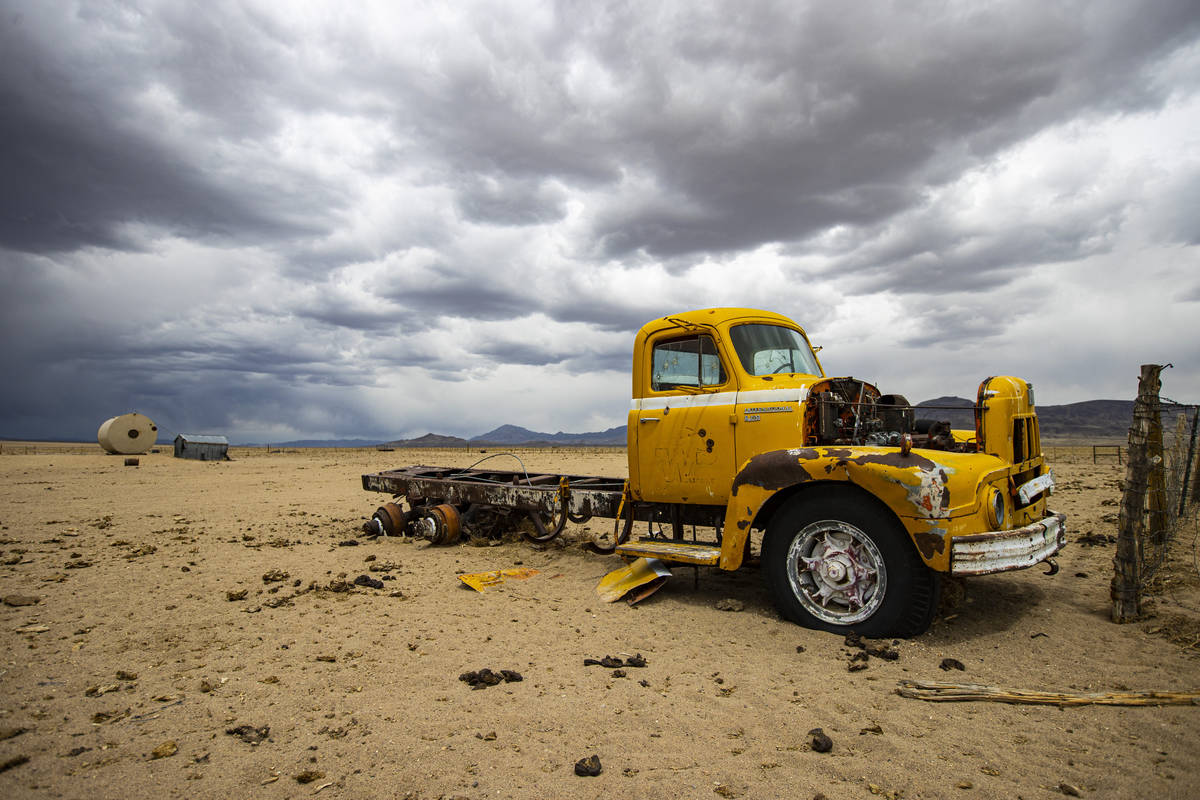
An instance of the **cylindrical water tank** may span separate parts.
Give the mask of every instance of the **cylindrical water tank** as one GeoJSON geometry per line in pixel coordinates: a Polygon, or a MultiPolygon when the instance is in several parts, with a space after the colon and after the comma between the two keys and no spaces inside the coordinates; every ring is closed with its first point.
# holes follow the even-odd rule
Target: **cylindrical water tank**
{"type": "Polygon", "coordinates": [[[100,445],[109,453],[130,455],[146,453],[155,445],[157,438],[157,427],[154,422],[144,415],[134,412],[107,419],[99,428],[97,438],[100,445]]]}

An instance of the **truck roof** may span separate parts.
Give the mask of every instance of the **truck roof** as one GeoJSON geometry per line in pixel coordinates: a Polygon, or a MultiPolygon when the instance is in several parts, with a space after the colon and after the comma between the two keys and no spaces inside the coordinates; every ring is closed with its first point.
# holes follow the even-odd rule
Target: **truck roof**
{"type": "Polygon", "coordinates": [[[751,318],[762,321],[780,323],[803,330],[803,328],[793,320],[781,314],[765,310],[737,307],[718,307],[681,312],[669,315],[647,322],[641,329],[641,334],[648,334],[660,330],[673,327],[681,327],[679,323],[700,326],[715,326],[742,318],[751,318]]]}

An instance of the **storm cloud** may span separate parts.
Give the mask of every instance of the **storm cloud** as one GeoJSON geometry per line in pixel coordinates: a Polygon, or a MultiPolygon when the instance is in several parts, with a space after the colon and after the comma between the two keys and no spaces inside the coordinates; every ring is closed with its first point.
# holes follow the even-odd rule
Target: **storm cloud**
{"type": "Polygon", "coordinates": [[[687,308],[750,305],[784,312],[808,327],[828,371],[859,376],[914,398],[971,393],[982,376],[1010,372],[1033,380],[1043,404],[1132,395],[1140,362],[1175,363],[1163,391],[1178,399],[1200,399],[1200,147],[1200,5],[1196,1],[859,4],[746,2],[381,4],[213,2],[202,8],[176,0],[46,3],[0,0],[0,329],[3,333],[0,436],[88,438],[104,418],[136,408],[168,430],[228,433],[235,441],[335,437],[390,438],[433,431],[472,435],[506,422],[543,430],[595,430],[624,422],[632,335],[645,320],[687,308]]]}

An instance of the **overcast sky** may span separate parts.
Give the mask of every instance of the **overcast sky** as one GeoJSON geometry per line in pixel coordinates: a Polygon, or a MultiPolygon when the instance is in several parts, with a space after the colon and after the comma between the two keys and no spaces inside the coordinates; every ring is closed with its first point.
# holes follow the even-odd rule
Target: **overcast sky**
{"type": "Polygon", "coordinates": [[[808,2],[248,2],[0,0],[0,369],[0,436],[90,438],[104,419],[136,408],[170,432],[227,433],[234,442],[339,437],[390,438],[434,432],[473,436],[506,422],[548,432],[597,430],[625,423],[633,333],[648,319],[691,308],[746,305],[784,312],[806,327],[829,373],[858,376],[915,401],[948,394],[972,397],[982,377],[1015,373],[1034,383],[1041,405],[1134,396],[1139,364],[1173,362],[1162,391],[1180,401],[1200,401],[1200,0],[852,3],[808,2]]]}

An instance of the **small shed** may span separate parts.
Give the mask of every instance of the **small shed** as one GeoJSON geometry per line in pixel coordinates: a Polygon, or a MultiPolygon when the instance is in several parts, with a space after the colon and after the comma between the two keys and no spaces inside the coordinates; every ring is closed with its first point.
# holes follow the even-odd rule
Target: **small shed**
{"type": "Polygon", "coordinates": [[[178,458],[186,458],[205,461],[220,460],[229,460],[228,453],[228,442],[226,437],[222,435],[208,435],[180,434],[174,438],[174,456],[178,458]]]}

